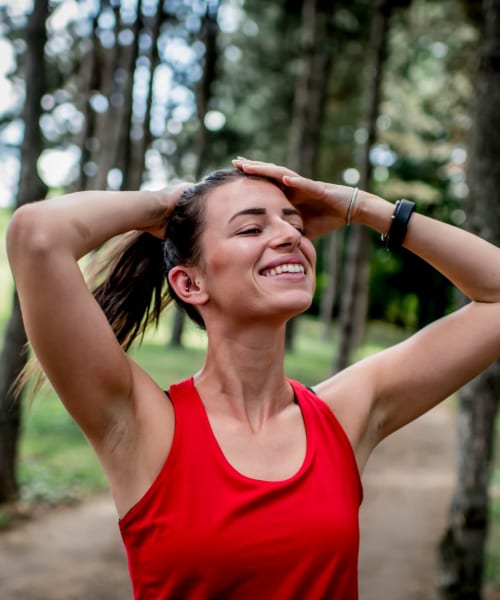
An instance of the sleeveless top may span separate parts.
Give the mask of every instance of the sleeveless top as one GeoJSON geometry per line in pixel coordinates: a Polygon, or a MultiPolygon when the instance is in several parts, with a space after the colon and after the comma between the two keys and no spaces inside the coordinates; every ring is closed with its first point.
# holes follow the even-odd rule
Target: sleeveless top
{"type": "Polygon", "coordinates": [[[163,467],[148,491],[118,523],[127,553],[134,598],[144,600],[327,600],[355,600],[357,596],[357,567],[359,540],[358,513],[362,495],[360,479],[352,448],[343,430],[329,407],[302,384],[289,380],[303,415],[307,442],[306,456],[300,469],[290,478],[280,481],[262,481],[242,475],[228,463],[213,433],[203,404],[191,378],[169,388],[175,414],[175,430],[172,447],[163,467]]]}

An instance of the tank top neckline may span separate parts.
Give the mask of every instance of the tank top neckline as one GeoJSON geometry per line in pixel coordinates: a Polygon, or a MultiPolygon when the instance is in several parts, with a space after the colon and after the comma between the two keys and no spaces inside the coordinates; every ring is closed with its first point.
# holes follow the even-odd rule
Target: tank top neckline
{"type": "Polygon", "coordinates": [[[216,437],[211,425],[203,402],[194,382],[194,376],[188,379],[191,388],[192,396],[196,402],[198,411],[202,420],[202,424],[207,434],[209,441],[228,473],[242,481],[271,487],[287,485],[292,483],[301,477],[308,469],[311,463],[314,450],[314,439],[310,422],[307,405],[301,395],[296,392],[296,384],[293,380],[287,379],[293,390],[294,398],[300,409],[305,430],[306,444],[306,449],[304,457],[301,464],[293,475],[287,478],[275,480],[269,480],[257,478],[246,475],[233,466],[224,453],[216,437]]]}

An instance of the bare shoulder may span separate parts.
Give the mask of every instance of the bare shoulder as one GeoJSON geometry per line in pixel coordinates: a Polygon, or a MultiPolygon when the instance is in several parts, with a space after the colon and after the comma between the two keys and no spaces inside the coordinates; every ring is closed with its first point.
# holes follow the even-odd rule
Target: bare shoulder
{"type": "Polygon", "coordinates": [[[372,415],[375,398],[375,380],[374,371],[376,367],[374,360],[367,359],[352,365],[331,377],[315,385],[312,390],[329,406],[345,432],[352,446],[361,471],[377,441],[377,433],[374,428],[372,415]]]}

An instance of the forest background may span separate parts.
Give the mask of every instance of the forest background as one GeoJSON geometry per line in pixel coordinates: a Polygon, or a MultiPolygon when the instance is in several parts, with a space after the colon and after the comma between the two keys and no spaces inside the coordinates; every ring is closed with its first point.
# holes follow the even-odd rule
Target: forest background
{"type": "MultiPolygon", "coordinates": [[[[283,163],[305,175],[369,189],[393,201],[402,197],[416,201],[418,211],[472,230],[500,245],[500,0],[276,0],[132,0],[119,2],[111,0],[0,1],[0,199],[4,216],[19,204],[75,189],[156,189],[178,179],[195,180],[214,167],[227,166],[236,155],[283,163]]],[[[331,346],[330,372],[335,372],[359,356],[368,324],[381,323],[407,334],[448,312],[461,301],[445,280],[412,255],[388,253],[378,239],[362,229],[353,226],[318,241],[318,291],[308,316],[321,324],[317,331],[331,346]]],[[[460,419],[457,483],[447,527],[440,545],[440,591],[445,598],[480,598],[485,570],[485,550],[492,521],[500,519],[500,501],[491,494],[492,484],[500,480],[500,466],[495,454],[495,426],[500,384],[498,364],[461,391],[456,404],[460,419]]],[[[0,277],[4,337],[0,366],[0,502],[6,506],[28,496],[19,477],[19,444],[23,431],[23,402],[16,402],[9,387],[26,360],[25,339],[16,296],[12,289],[2,248],[0,277]]],[[[181,312],[168,318],[170,346],[182,348],[188,334],[181,312]]],[[[290,356],[297,342],[295,320],[286,331],[290,356]]],[[[495,567],[487,576],[500,579],[495,567]]]]}

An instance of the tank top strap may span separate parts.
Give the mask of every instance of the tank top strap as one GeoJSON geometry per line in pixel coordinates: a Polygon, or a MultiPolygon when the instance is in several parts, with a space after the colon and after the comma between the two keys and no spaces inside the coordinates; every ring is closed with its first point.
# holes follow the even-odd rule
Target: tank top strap
{"type": "Polygon", "coordinates": [[[297,381],[288,379],[294,391],[296,397],[303,413],[305,424],[314,423],[314,426],[310,428],[310,443],[315,446],[331,439],[333,434],[336,441],[343,449],[346,458],[351,465],[354,478],[356,480],[359,491],[361,504],[363,493],[361,477],[352,445],[343,427],[332,410],[312,389],[297,381]],[[321,436],[322,441],[319,441],[321,436]]]}
{"type": "Polygon", "coordinates": [[[196,392],[194,386],[194,381],[192,375],[189,378],[169,386],[168,394],[176,412],[179,411],[188,414],[199,413],[200,408],[198,402],[196,402],[197,398],[196,392]]]}
{"type": "Polygon", "coordinates": [[[182,439],[196,440],[200,436],[205,437],[207,433],[206,428],[206,417],[203,406],[200,400],[194,385],[194,380],[192,376],[184,380],[170,386],[168,393],[174,409],[175,421],[174,440],[172,450],[176,446],[181,443],[182,439]]]}

